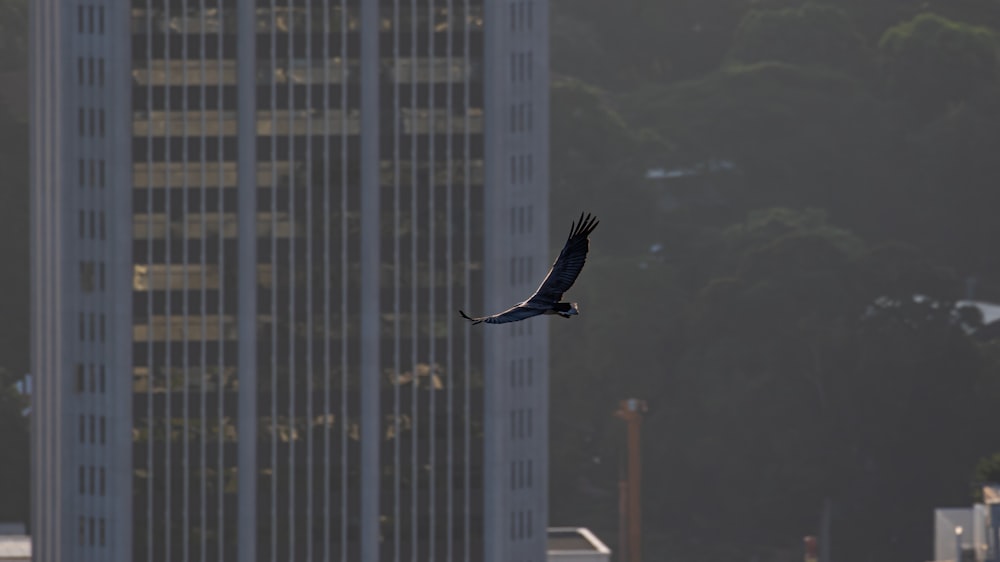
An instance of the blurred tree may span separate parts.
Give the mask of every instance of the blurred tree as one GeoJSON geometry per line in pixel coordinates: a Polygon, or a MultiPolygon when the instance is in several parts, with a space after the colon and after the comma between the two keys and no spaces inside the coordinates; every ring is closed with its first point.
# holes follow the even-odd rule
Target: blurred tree
{"type": "Polygon", "coordinates": [[[889,92],[909,102],[924,115],[937,115],[950,103],[968,99],[976,90],[994,82],[996,78],[998,45],[996,33],[988,28],[952,21],[935,14],[923,13],[910,20],[889,28],[878,42],[889,92]]]}
{"type": "MultiPolygon", "coordinates": [[[[651,241],[655,212],[651,194],[642,188],[641,181],[647,168],[662,162],[669,150],[669,145],[652,131],[630,127],[607,101],[611,98],[599,89],[573,79],[558,79],[553,82],[551,92],[551,200],[556,201],[572,201],[577,213],[587,209],[597,214],[605,224],[630,224],[629,230],[602,232],[604,248],[614,248],[630,255],[645,248],[651,241]]],[[[553,247],[557,250],[562,245],[569,222],[574,216],[552,217],[551,226],[553,247]]]]}
{"type": "Polygon", "coordinates": [[[729,60],[744,64],[765,61],[778,61],[799,64],[818,64],[860,76],[867,76],[872,68],[873,54],[866,46],[864,37],[859,33],[847,13],[838,7],[814,2],[807,2],[800,6],[777,9],[754,9],[747,13],[736,30],[728,56],[729,60]]]}

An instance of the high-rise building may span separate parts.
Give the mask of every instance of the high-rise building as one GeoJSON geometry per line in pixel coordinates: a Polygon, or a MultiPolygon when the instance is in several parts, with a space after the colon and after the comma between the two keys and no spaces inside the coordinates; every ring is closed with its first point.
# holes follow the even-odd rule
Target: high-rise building
{"type": "Polygon", "coordinates": [[[498,311],[529,294],[548,267],[548,1],[544,0],[135,0],[31,0],[33,497],[32,530],[36,561],[130,561],[377,560],[542,562],[547,511],[547,320],[473,328],[455,311],[498,311]]]}

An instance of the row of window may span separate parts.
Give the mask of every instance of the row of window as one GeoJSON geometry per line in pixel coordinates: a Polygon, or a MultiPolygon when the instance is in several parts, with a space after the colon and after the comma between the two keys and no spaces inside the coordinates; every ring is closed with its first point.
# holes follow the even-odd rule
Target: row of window
{"type": "Polygon", "coordinates": [[[96,291],[104,292],[105,288],[106,270],[104,262],[84,261],[80,261],[80,288],[85,293],[90,293],[96,291]]]}
{"type": "Polygon", "coordinates": [[[105,62],[103,58],[96,59],[92,57],[85,58],[83,57],[78,57],[78,82],[81,86],[86,85],[103,87],[105,80],[105,62]],[[96,62],[96,74],[95,71],[95,60],[96,62]]]}
{"type": "Polygon", "coordinates": [[[87,238],[91,239],[106,240],[106,226],[105,215],[103,211],[96,211],[92,210],[88,212],[80,209],[78,217],[79,236],[82,240],[87,238]]]}
{"type": "Polygon", "coordinates": [[[533,232],[533,206],[528,205],[526,206],[518,206],[510,208],[510,228],[511,234],[529,234],[533,232]]]}
{"type": "MultiPolygon", "coordinates": [[[[511,360],[510,377],[510,385],[512,389],[531,387],[533,383],[533,357],[511,360]]],[[[533,324],[529,322],[523,322],[519,324],[533,324]]]]}
{"type": "Polygon", "coordinates": [[[533,54],[530,50],[525,52],[512,52],[510,55],[510,79],[512,83],[520,83],[533,81],[533,54]]]}
{"type": "Polygon", "coordinates": [[[511,490],[525,489],[533,487],[533,461],[530,459],[526,460],[511,461],[510,486],[511,490]]]}
{"type": "Polygon", "coordinates": [[[106,522],[104,518],[99,518],[79,516],[79,533],[78,542],[80,546],[106,546],[106,522]],[[95,541],[95,526],[97,535],[95,541]]]}
{"type": "Polygon", "coordinates": [[[511,156],[510,165],[511,181],[512,185],[523,185],[531,183],[533,176],[533,154],[519,155],[511,156]]]}
{"type": "Polygon", "coordinates": [[[97,366],[92,363],[85,365],[82,363],[77,363],[76,370],[76,392],[81,393],[87,392],[94,393],[104,393],[106,389],[106,372],[104,364],[97,366]]]}
{"type": "Polygon", "coordinates": [[[78,109],[78,123],[79,135],[84,138],[85,136],[104,138],[105,134],[105,113],[104,109],[95,110],[94,108],[86,109],[82,107],[78,109]]]}
{"type": "Polygon", "coordinates": [[[81,341],[97,341],[104,342],[106,334],[106,319],[104,314],[100,314],[80,312],[79,317],[79,335],[81,341]]]}
{"type": "Polygon", "coordinates": [[[532,510],[522,511],[520,510],[515,512],[511,512],[510,539],[512,540],[529,539],[533,537],[533,533],[532,510]]]}
{"type": "Polygon", "coordinates": [[[79,417],[79,443],[85,443],[98,444],[102,445],[106,444],[106,418],[103,416],[97,417],[92,414],[88,416],[81,413],[79,417]]]}
{"type": "Polygon", "coordinates": [[[106,181],[106,167],[104,159],[84,159],[80,158],[78,165],[78,182],[81,187],[105,187],[106,181]]]}
{"type": "Polygon", "coordinates": [[[517,409],[510,412],[511,436],[512,440],[531,438],[533,431],[533,410],[529,409],[517,409]]]}
{"type": "Polygon", "coordinates": [[[534,11],[534,4],[533,0],[521,0],[510,3],[510,31],[514,32],[523,31],[528,31],[533,29],[534,11]]]}
{"type": "Polygon", "coordinates": [[[533,131],[533,107],[531,102],[524,103],[512,104],[510,108],[510,131],[515,133],[520,132],[533,131]]]}
{"type": "Polygon", "coordinates": [[[533,266],[534,262],[531,257],[525,256],[515,256],[510,258],[510,282],[512,286],[535,282],[533,266]]]}
{"type": "MultiPolygon", "coordinates": [[[[272,33],[324,33],[357,32],[360,28],[360,16],[357,8],[351,7],[346,12],[339,6],[322,6],[312,5],[309,10],[304,6],[292,6],[259,7],[255,8],[256,30],[257,34],[272,33]]],[[[211,8],[200,10],[191,6],[184,11],[158,8],[148,9],[137,8],[132,10],[132,34],[178,34],[217,33],[234,34],[237,30],[237,15],[234,8],[211,8]]],[[[432,26],[434,33],[443,33],[449,30],[482,30],[483,22],[482,6],[439,8],[429,9],[423,6],[412,7],[401,5],[393,9],[387,7],[380,16],[379,31],[386,32],[398,27],[403,32],[415,29],[420,33],[432,26]]],[[[522,6],[519,23],[522,28],[531,25],[532,13],[525,14],[522,6]]]]}
{"type": "Polygon", "coordinates": [[[82,4],[78,6],[78,33],[100,34],[104,34],[105,30],[105,10],[103,6],[87,5],[82,4]]]}
{"type": "Polygon", "coordinates": [[[80,465],[78,470],[79,476],[79,493],[82,495],[97,495],[104,496],[106,493],[106,471],[104,467],[88,466],[80,465]]]}

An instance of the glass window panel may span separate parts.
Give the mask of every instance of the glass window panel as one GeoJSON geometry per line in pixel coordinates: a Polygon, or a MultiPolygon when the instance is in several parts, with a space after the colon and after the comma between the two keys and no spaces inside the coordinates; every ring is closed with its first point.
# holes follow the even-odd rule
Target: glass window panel
{"type": "Polygon", "coordinates": [[[234,315],[225,315],[221,317],[221,328],[219,316],[211,316],[203,327],[202,316],[171,316],[168,327],[168,317],[163,315],[155,315],[143,323],[133,325],[133,341],[165,341],[169,338],[172,341],[193,341],[199,341],[203,339],[209,341],[235,341],[237,337],[237,323],[234,315]]]}
{"type": "Polygon", "coordinates": [[[188,289],[192,290],[209,289],[216,289],[220,288],[219,275],[219,269],[217,265],[207,264],[204,268],[199,264],[172,264],[168,265],[160,264],[144,265],[136,264],[133,268],[133,291],[163,290],[176,290],[183,289],[186,281],[188,289]]]}

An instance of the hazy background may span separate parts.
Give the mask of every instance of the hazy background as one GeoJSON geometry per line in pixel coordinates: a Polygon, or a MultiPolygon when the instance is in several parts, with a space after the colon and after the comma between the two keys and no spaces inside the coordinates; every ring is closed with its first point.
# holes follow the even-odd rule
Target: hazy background
{"type": "MultiPolygon", "coordinates": [[[[619,398],[645,398],[651,407],[643,426],[645,559],[708,562],[802,560],[802,535],[817,533],[824,499],[833,502],[832,555],[838,561],[916,562],[931,558],[933,507],[969,505],[977,480],[1000,477],[998,463],[976,463],[1000,450],[1000,325],[984,326],[978,310],[955,305],[965,297],[1000,304],[1000,4],[995,0],[837,0],[810,2],[767,0],[552,0],[552,252],[582,210],[600,215],[588,267],[569,296],[581,302],[582,317],[544,321],[552,325],[551,524],[589,526],[614,549],[617,545],[617,488],[625,426],[613,414],[619,398]]],[[[26,92],[26,0],[0,0],[0,358],[0,520],[26,520],[28,505],[27,427],[12,382],[28,370],[28,214],[26,92]]]]}

